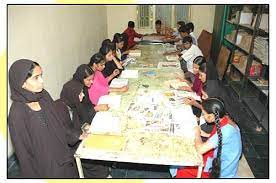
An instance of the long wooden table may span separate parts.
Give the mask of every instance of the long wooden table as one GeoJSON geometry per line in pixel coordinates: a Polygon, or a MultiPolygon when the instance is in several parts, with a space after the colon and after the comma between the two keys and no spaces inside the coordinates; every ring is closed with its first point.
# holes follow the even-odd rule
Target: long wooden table
{"type": "MultiPolygon", "coordinates": [[[[195,148],[194,141],[193,127],[196,125],[196,120],[193,114],[190,106],[181,103],[183,97],[187,95],[196,95],[192,93],[170,89],[170,81],[175,79],[176,75],[183,73],[179,67],[167,66],[158,69],[159,62],[168,62],[163,54],[167,49],[171,49],[170,45],[155,44],[153,45],[138,45],[137,49],[141,50],[142,56],[136,58],[136,62],[128,65],[126,69],[135,69],[139,71],[139,77],[135,79],[129,79],[129,88],[128,92],[121,94],[121,103],[120,108],[109,110],[113,117],[120,120],[120,133],[93,134],[89,138],[83,140],[76,152],[75,157],[80,177],[84,179],[81,163],[81,159],[87,159],[149,164],[188,166],[198,166],[198,178],[201,175],[203,164],[202,156],[197,153],[195,148]]],[[[111,119],[103,122],[107,125],[111,125],[115,121],[111,119]]],[[[93,132],[93,122],[92,120],[91,131],[93,132]]],[[[109,95],[118,95],[118,93],[112,93],[109,95]]]]}

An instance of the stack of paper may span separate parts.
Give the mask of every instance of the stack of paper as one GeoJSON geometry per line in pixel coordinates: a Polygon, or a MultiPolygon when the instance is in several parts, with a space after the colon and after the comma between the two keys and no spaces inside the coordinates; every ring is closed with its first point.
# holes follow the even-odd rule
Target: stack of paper
{"type": "Polygon", "coordinates": [[[138,78],[138,70],[123,70],[121,74],[120,78],[138,78]]]}
{"type": "Polygon", "coordinates": [[[158,68],[180,68],[180,63],[178,62],[159,62],[158,64],[158,68]]]}
{"type": "Polygon", "coordinates": [[[168,61],[174,61],[178,60],[179,56],[178,58],[178,55],[167,55],[166,58],[168,61]]]}
{"type": "Polygon", "coordinates": [[[179,89],[181,87],[186,86],[190,86],[185,82],[183,82],[177,79],[173,80],[171,80],[165,81],[165,85],[171,88],[175,89],[179,89]]]}
{"type": "Polygon", "coordinates": [[[259,28],[264,30],[268,32],[269,30],[268,25],[269,21],[268,23],[268,16],[269,18],[268,14],[262,14],[261,22],[260,23],[259,28]]]}
{"type": "Polygon", "coordinates": [[[108,106],[112,109],[119,109],[120,107],[121,100],[121,96],[119,95],[105,95],[103,96],[102,96],[99,98],[98,105],[101,104],[108,104],[108,106]]]}
{"type": "Polygon", "coordinates": [[[121,123],[119,117],[113,117],[111,112],[97,112],[91,124],[90,129],[91,133],[96,134],[107,134],[105,133],[112,134],[120,134],[121,132],[121,123]]]}
{"type": "Polygon", "coordinates": [[[254,48],[253,52],[255,56],[256,56],[260,59],[261,59],[264,64],[267,65],[268,65],[268,53],[269,47],[268,42],[268,38],[257,36],[254,41],[254,48]]]}
{"type": "Polygon", "coordinates": [[[130,50],[129,52],[129,56],[136,57],[140,57],[141,55],[141,50],[135,49],[137,50],[130,50]]]}
{"type": "Polygon", "coordinates": [[[111,83],[110,86],[112,88],[120,88],[124,86],[127,86],[128,84],[128,79],[122,78],[114,78],[111,83]]]}

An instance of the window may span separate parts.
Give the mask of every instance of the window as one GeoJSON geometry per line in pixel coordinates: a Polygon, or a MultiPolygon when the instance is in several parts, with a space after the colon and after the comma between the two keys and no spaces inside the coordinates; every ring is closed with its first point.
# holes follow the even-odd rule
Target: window
{"type": "Polygon", "coordinates": [[[153,11],[152,10],[153,6],[151,5],[139,5],[138,8],[138,27],[141,28],[145,28],[152,27],[152,15],[153,11]]]}
{"type": "Polygon", "coordinates": [[[177,23],[179,21],[185,21],[183,22],[188,23],[189,21],[189,5],[175,5],[175,21],[173,25],[174,25],[175,28],[177,23]]]}
{"type": "Polygon", "coordinates": [[[189,5],[138,5],[137,8],[137,12],[138,28],[153,28],[154,22],[159,19],[167,26],[172,27],[176,27],[176,23],[181,20],[187,22],[188,22],[189,18],[189,5]]]}

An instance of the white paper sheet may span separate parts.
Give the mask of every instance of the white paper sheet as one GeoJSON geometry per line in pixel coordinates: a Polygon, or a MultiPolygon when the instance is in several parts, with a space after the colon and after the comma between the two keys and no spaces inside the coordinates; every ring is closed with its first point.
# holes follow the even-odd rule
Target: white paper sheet
{"type": "Polygon", "coordinates": [[[141,55],[141,50],[135,49],[137,50],[130,50],[129,52],[129,56],[136,57],[140,57],[141,55]]]}
{"type": "Polygon", "coordinates": [[[96,134],[109,133],[116,134],[120,134],[121,132],[121,125],[119,117],[113,117],[111,112],[97,112],[95,116],[92,121],[90,129],[91,133],[96,134]]]}
{"type": "Polygon", "coordinates": [[[128,84],[128,79],[122,78],[114,78],[111,83],[110,86],[110,87],[115,88],[120,88],[124,86],[127,86],[128,84]]]}
{"type": "Polygon", "coordinates": [[[178,60],[179,57],[176,55],[167,55],[166,58],[168,61],[174,61],[178,60]]]}
{"type": "Polygon", "coordinates": [[[180,68],[180,63],[178,62],[159,62],[158,64],[158,68],[180,68]]]}
{"type": "Polygon", "coordinates": [[[121,74],[120,78],[138,78],[138,70],[123,70],[121,74]]]}
{"type": "Polygon", "coordinates": [[[108,104],[108,106],[112,109],[118,109],[120,108],[121,100],[121,95],[103,95],[105,96],[101,96],[99,99],[98,104],[108,104]]]}

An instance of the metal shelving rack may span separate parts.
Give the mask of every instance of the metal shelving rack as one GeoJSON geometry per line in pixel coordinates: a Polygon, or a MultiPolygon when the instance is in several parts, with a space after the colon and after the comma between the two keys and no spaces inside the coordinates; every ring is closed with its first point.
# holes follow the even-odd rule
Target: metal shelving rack
{"type": "Polygon", "coordinates": [[[262,77],[250,77],[250,69],[252,65],[253,61],[262,64],[262,67],[266,67],[266,64],[259,58],[254,53],[254,41],[257,36],[265,37],[269,38],[269,32],[266,31],[259,28],[261,21],[263,13],[269,13],[269,9],[268,5],[227,5],[226,12],[228,18],[225,21],[225,27],[223,44],[228,47],[231,51],[231,55],[229,61],[228,71],[224,77],[228,82],[228,83],[237,94],[240,101],[244,102],[250,110],[254,116],[259,122],[261,126],[268,130],[268,122],[269,88],[269,83],[268,85],[269,77],[265,84],[261,84],[258,80],[262,77]],[[254,26],[240,24],[241,12],[244,6],[250,7],[253,13],[256,17],[256,20],[254,26]],[[253,36],[252,38],[249,49],[244,48],[244,45],[236,44],[239,31],[244,31],[253,36]],[[234,62],[233,61],[236,49],[237,50],[247,57],[246,61],[247,62],[241,65],[234,62]],[[233,15],[233,12],[240,12],[236,14],[235,21],[229,19],[229,15],[233,15]],[[229,34],[229,29],[232,30],[232,36],[227,37],[227,34],[229,34]],[[229,37],[233,39],[231,41],[229,37]]]}

